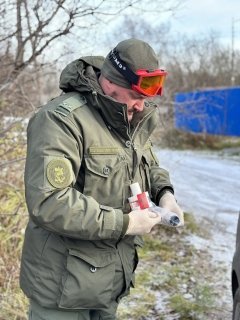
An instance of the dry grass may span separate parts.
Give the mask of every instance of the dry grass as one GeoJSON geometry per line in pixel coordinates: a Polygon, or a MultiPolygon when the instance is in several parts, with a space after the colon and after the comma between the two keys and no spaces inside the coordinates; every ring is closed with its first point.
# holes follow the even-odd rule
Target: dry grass
{"type": "Polygon", "coordinates": [[[1,157],[0,168],[1,166],[0,181],[0,320],[26,320],[27,300],[19,288],[19,273],[21,252],[25,228],[28,217],[26,211],[23,182],[23,175],[24,159],[26,151],[25,145],[26,145],[23,133],[24,129],[18,124],[13,126],[7,131],[0,136],[1,157]]]}
{"type": "Polygon", "coordinates": [[[202,133],[192,133],[183,131],[170,127],[166,127],[156,131],[153,137],[153,141],[156,145],[173,149],[188,149],[201,150],[205,149],[214,150],[220,150],[228,148],[235,148],[240,155],[240,137],[231,137],[216,135],[210,135],[202,133]]]}
{"type": "Polygon", "coordinates": [[[19,288],[19,272],[21,251],[24,231],[26,223],[27,217],[20,215],[8,216],[0,216],[1,225],[0,234],[0,268],[0,319],[5,320],[22,320],[26,319],[27,300],[19,288]]]}

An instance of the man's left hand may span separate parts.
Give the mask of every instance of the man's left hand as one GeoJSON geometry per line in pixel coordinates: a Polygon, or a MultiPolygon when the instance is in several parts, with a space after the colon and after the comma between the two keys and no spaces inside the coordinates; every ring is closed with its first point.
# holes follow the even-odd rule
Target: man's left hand
{"type": "Polygon", "coordinates": [[[163,208],[165,208],[170,211],[176,213],[180,220],[180,222],[179,226],[183,226],[184,224],[184,214],[182,210],[179,205],[178,205],[174,196],[170,191],[166,191],[166,193],[164,193],[159,202],[159,206],[163,208]]]}

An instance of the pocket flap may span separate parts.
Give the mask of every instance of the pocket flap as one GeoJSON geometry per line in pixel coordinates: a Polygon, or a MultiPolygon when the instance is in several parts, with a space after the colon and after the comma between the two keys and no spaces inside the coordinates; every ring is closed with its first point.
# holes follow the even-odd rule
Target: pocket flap
{"type": "Polygon", "coordinates": [[[117,156],[107,157],[103,155],[99,155],[95,157],[93,157],[85,158],[85,161],[87,169],[91,172],[103,177],[107,177],[110,176],[117,171],[118,171],[121,164],[121,162],[117,156]]]}
{"type": "Polygon", "coordinates": [[[97,268],[102,267],[104,267],[114,262],[115,260],[115,252],[107,251],[104,250],[100,252],[96,251],[92,252],[91,251],[92,255],[86,253],[78,250],[73,249],[69,249],[69,254],[78,258],[79,258],[88,263],[88,264],[97,268]]]}

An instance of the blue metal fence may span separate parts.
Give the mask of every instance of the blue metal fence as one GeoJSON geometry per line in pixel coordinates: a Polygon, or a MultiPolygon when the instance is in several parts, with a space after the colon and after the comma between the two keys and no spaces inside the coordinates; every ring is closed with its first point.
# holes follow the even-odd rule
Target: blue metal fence
{"type": "Polygon", "coordinates": [[[183,93],[177,93],[175,96],[175,106],[174,110],[175,120],[175,127],[182,130],[191,132],[233,136],[240,136],[240,87],[233,87],[229,88],[212,89],[183,93]]]}

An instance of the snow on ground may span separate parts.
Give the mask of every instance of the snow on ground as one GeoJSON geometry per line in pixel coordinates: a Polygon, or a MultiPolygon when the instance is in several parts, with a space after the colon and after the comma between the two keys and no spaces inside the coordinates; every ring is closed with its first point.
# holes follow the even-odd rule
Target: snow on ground
{"type": "Polygon", "coordinates": [[[201,240],[197,237],[192,237],[195,246],[206,247],[213,256],[213,260],[226,266],[227,271],[222,281],[225,286],[224,302],[228,304],[228,309],[232,309],[231,284],[231,263],[235,248],[235,241],[238,216],[240,212],[240,157],[230,157],[223,153],[218,152],[194,151],[184,151],[163,149],[156,152],[160,162],[160,166],[166,168],[170,173],[171,180],[175,189],[175,195],[180,205],[186,212],[190,212],[201,219],[207,219],[211,227],[212,239],[208,241],[201,240]]]}
{"type": "Polygon", "coordinates": [[[185,211],[191,212],[195,214],[212,220],[214,225],[218,224],[224,227],[224,232],[234,236],[236,232],[236,227],[238,216],[240,209],[240,158],[231,159],[222,157],[219,153],[214,153],[190,151],[167,150],[165,149],[157,152],[161,166],[169,170],[171,179],[174,185],[176,198],[185,211]]]}

